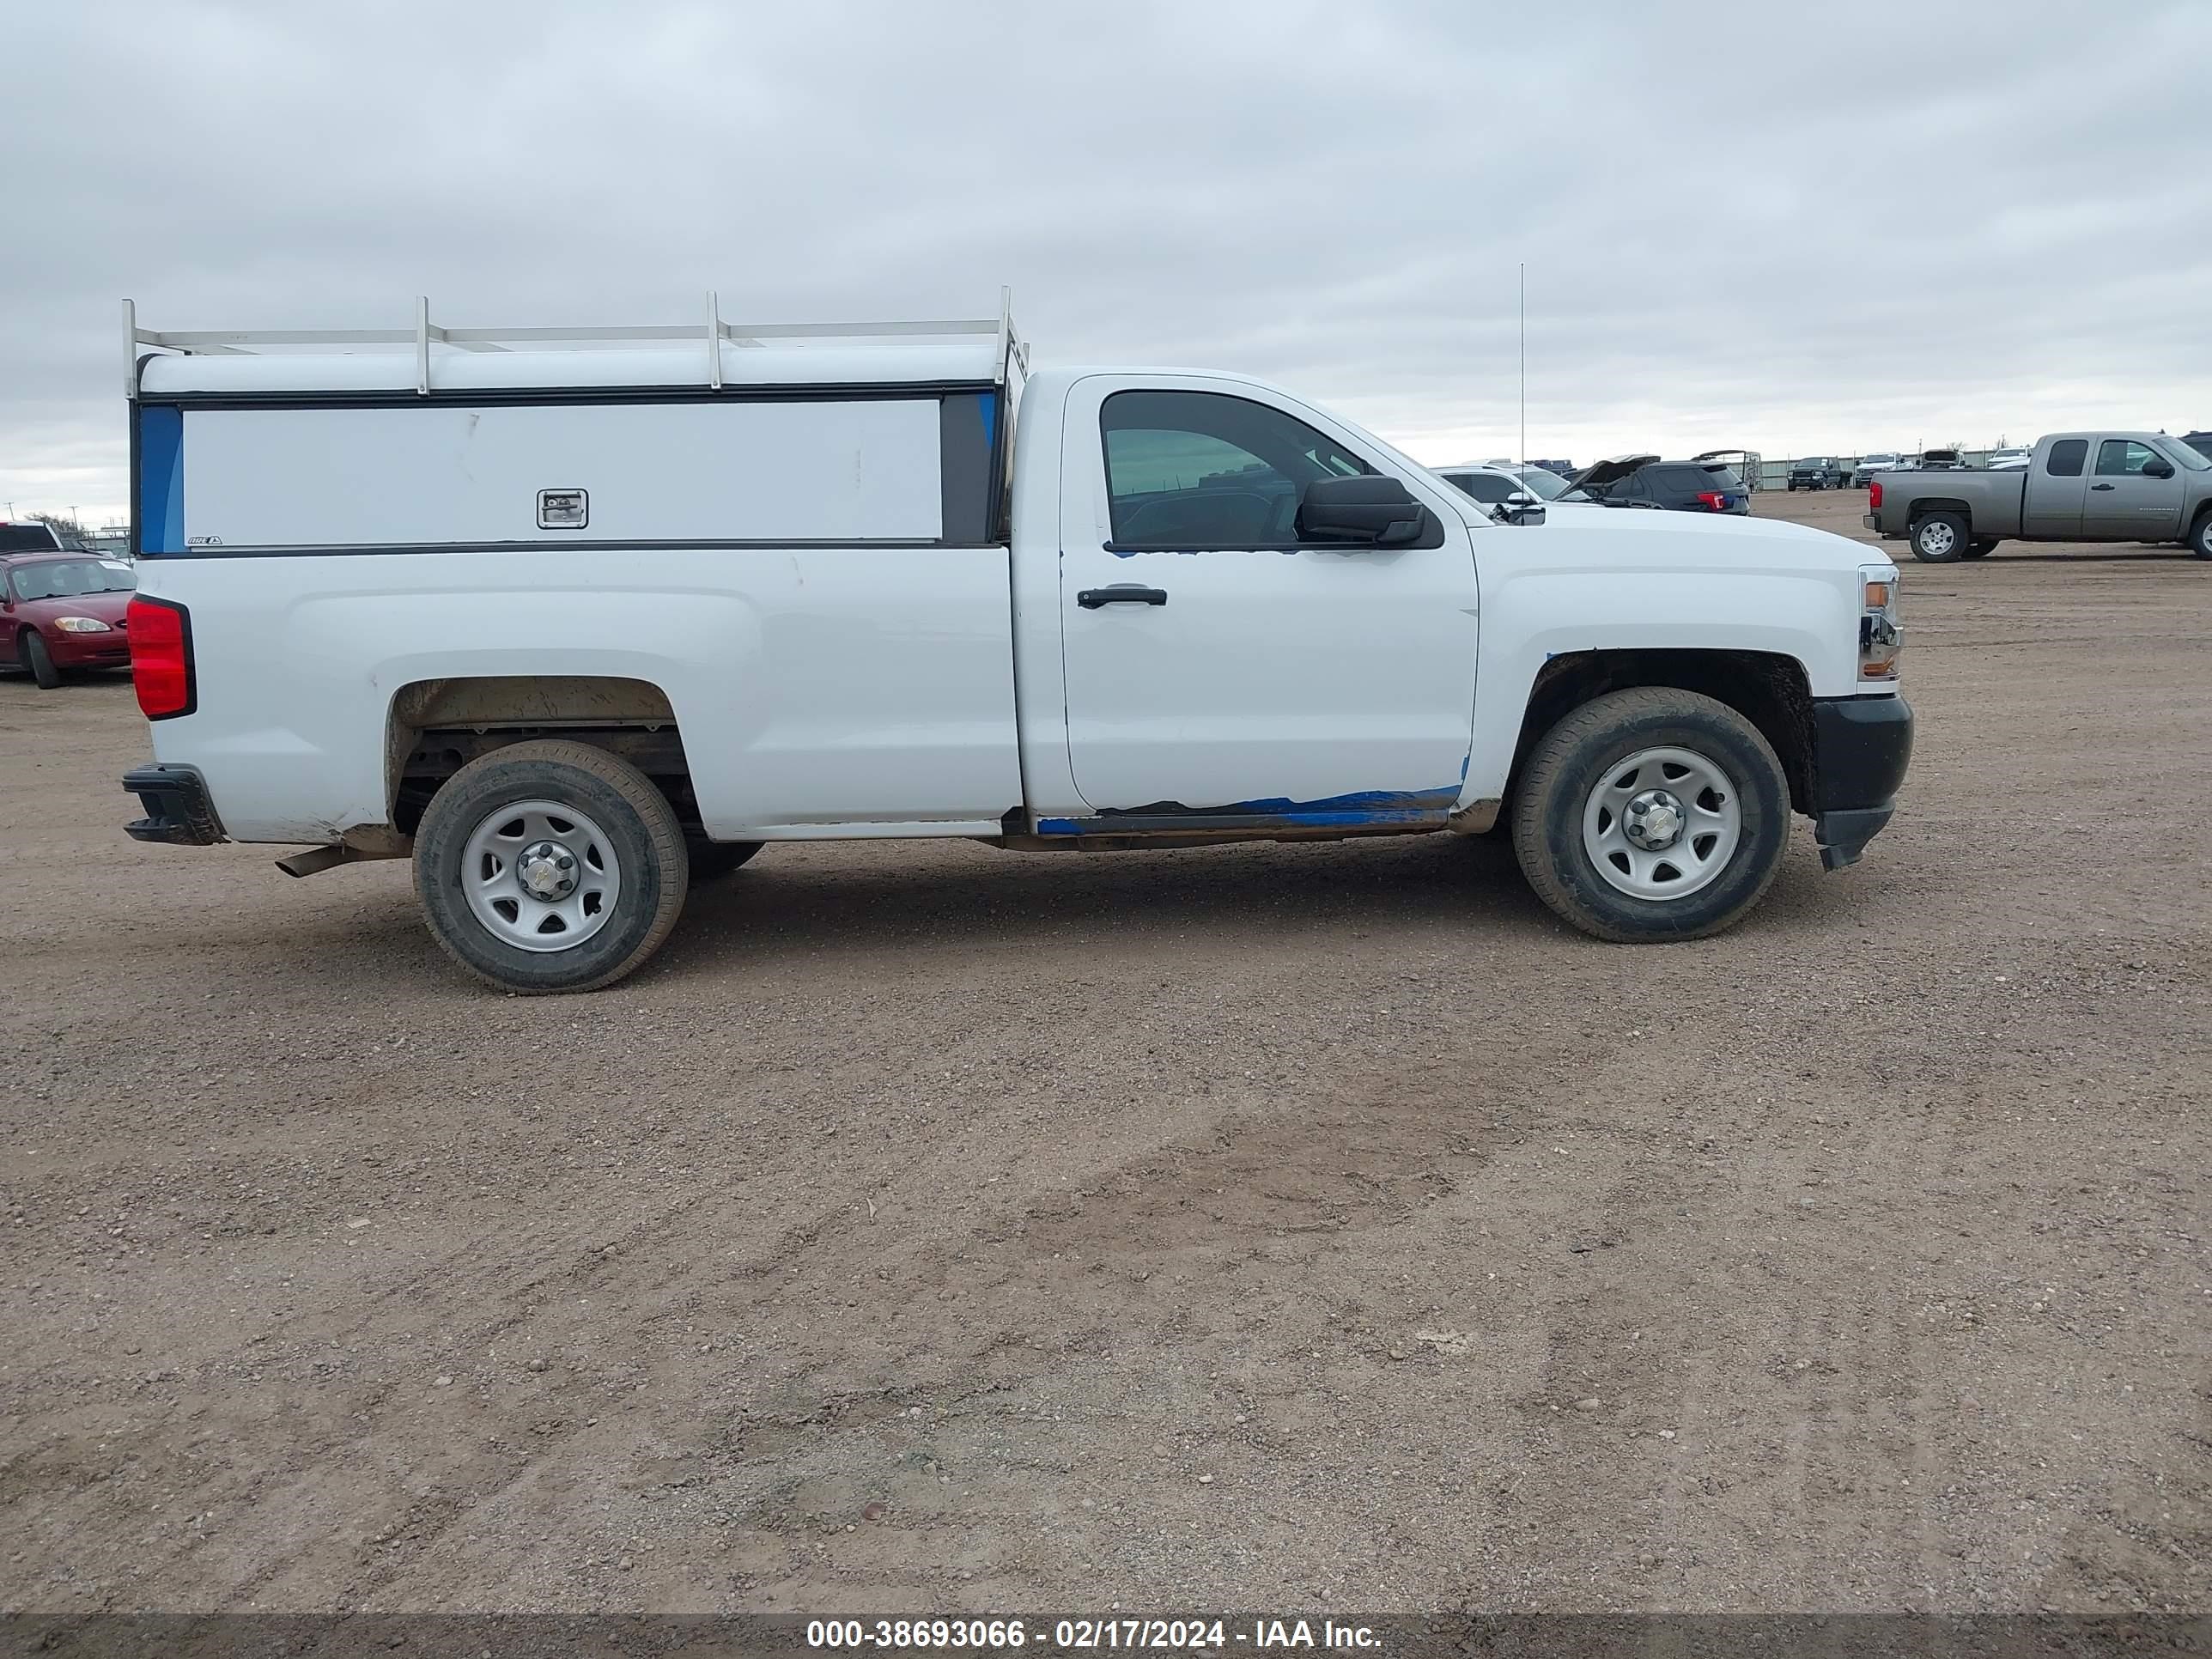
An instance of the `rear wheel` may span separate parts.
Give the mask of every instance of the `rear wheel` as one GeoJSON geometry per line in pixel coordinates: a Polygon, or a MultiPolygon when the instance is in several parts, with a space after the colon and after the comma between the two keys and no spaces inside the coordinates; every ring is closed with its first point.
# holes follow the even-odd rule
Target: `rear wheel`
{"type": "Polygon", "coordinates": [[[1949,512],[1939,512],[1929,514],[1914,523],[1910,532],[1911,547],[1916,557],[1923,562],[1957,562],[1963,555],[1970,541],[1968,521],[1960,514],[1949,512]]]}
{"type": "Polygon", "coordinates": [[[57,689],[61,684],[61,676],[42,637],[35,630],[26,630],[18,640],[18,659],[40,690],[57,689]]]}
{"type": "Polygon", "coordinates": [[[632,973],[658,949],[678,919],[687,890],[689,867],[681,824],[665,797],[631,764],[590,744],[549,739],[514,744],[470,762],[438,791],[423,813],[416,842],[416,884],[430,931],[450,956],[486,982],[518,994],[539,994],[597,989],[632,973]]]}
{"type": "Polygon", "coordinates": [[[1686,939],[1716,933],[1735,922],[1759,901],[1777,874],[1788,840],[1789,793],[1780,763],[1759,730],[1735,710],[1699,694],[1660,687],[1611,693],[1571,712],[1539,741],[1515,794],[1513,830],[1516,857],[1533,889],[1555,913],[1593,936],[1621,943],[1686,939]]]}
{"type": "Polygon", "coordinates": [[[2201,513],[2192,527],[2186,544],[2197,558],[2212,560],[2212,507],[2201,513]]]}

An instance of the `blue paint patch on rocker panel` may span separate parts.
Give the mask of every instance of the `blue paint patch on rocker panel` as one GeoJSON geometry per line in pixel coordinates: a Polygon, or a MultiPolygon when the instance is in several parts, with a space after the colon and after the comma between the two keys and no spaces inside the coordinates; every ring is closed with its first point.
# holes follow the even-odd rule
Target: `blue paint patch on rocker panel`
{"type": "Polygon", "coordinates": [[[1456,803],[1462,786],[1418,791],[1367,791],[1305,801],[1278,798],[1194,808],[1177,802],[1162,802],[1133,808],[1104,810],[1091,817],[1050,817],[1039,820],[1038,834],[1055,836],[1143,833],[1206,829],[1322,828],[1442,823],[1456,803]]]}

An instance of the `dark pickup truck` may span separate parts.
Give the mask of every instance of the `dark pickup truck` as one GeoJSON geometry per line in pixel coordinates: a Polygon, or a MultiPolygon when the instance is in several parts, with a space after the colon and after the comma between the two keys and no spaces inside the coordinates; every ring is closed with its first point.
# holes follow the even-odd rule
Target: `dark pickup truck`
{"type": "Polygon", "coordinates": [[[2027,468],[1998,471],[1923,470],[1884,472],[1871,481],[1865,526],[1887,539],[1906,538],[1917,559],[1940,563],[1984,556],[2002,540],[2182,542],[2200,558],[2212,559],[2212,461],[2185,442],[2160,434],[2094,432],[2050,434],[2037,442],[2027,468]]]}
{"type": "Polygon", "coordinates": [[[1786,488],[1791,491],[1804,489],[1818,490],[1844,488],[1850,475],[1839,459],[1829,457],[1811,457],[1795,460],[1790,465],[1786,488]]]}

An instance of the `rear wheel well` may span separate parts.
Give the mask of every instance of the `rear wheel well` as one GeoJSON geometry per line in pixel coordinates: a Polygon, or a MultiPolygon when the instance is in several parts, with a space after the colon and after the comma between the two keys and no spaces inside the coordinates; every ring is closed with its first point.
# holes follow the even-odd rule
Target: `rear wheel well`
{"type": "Polygon", "coordinates": [[[1628,649],[1567,653],[1548,659],[1532,686],[1505,794],[1510,802],[1530,751],[1545,734],[1571,710],[1607,693],[1639,687],[1663,687],[1701,693],[1733,708],[1757,726],[1781,762],[1794,811],[1809,813],[1813,799],[1813,731],[1810,688],[1802,664],[1784,654],[1734,650],[1628,649]]]}
{"type": "Polygon", "coordinates": [[[461,767],[485,754],[518,743],[551,739],[587,744],[623,758],[644,774],[669,800],[689,837],[704,838],[680,731],[666,694],[647,682],[617,678],[550,676],[445,678],[412,683],[395,694],[387,717],[386,791],[392,823],[400,833],[413,836],[432,797],[461,767]]]}
{"type": "Polygon", "coordinates": [[[1947,513],[1957,514],[1971,526],[1972,515],[1968,504],[1963,501],[1946,498],[1920,498],[1911,502],[1909,509],[1908,526],[1934,514],[1947,513]]]}

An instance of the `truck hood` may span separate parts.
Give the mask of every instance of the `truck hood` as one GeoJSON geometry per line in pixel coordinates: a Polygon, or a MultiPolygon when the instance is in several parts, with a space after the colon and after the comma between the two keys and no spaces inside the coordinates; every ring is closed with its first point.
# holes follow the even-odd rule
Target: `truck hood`
{"type": "Polygon", "coordinates": [[[1579,570],[1643,571],[1651,569],[1846,570],[1891,562],[1886,552],[1827,531],[1785,520],[1725,514],[1656,511],[1625,511],[1600,505],[1556,501],[1547,502],[1545,524],[1522,526],[1500,526],[1473,502],[1460,509],[1464,520],[1481,532],[1474,545],[1479,560],[1506,549],[1579,570]]]}

